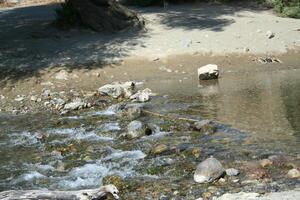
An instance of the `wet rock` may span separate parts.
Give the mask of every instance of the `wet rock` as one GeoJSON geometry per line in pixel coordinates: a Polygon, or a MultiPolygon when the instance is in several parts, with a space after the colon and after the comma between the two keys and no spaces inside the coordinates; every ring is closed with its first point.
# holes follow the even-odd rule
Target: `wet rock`
{"type": "Polygon", "coordinates": [[[239,170],[232,168],[228,168],[230,169],[226,169],[226,171],[225,171],[227,176],[235,176],[239,175],[240,171],[239,173],[239,170]]]}
{"type": "Polygon", "coordinates": [[[138,138],[143,136],[145,132],[145,127],[143,123],[137,120],[130,122],[127,127],[127,132],[122,134],[121,133],[121,137],[123,137],[127,139],[131,139],[138,138]]]}
{"type": "Polygon", "coordinates": [[[142,109],[143,105],[141,104],[126,104],[122,111],[118,113],[122,116],[124,116],[131,120],[134,120],[138,118],[142,115],[142,109]]]}
{"type": "Polygon", "coordinates": [[[110,176],[105,176],[102,181],[102,184],[105,185],[113,184],[114,185],[121,191],[125,189],[126,187],[126,185],[123,179],[122,178],[122,177],[116,175],[112,175],[110,176]]]}
{"type": "Polygon", "coordinates": [[[269,30],[269,31],[266,32],[266,35],[268,39],[271,39],[275,37],[275,33],[269,30]]]}
{"type": "Polygon", "coordinates": [[[168,150],[168,146],[164,144],[160,144],[156,146],[155,146],[153,150],[151,152],[152,154],[157,155],[161,154],[167,151],[168,150]]]}
{"type": "Polygon", "coordinates": [[[268,159],[264,159],[260,161],[260,165],[264,168],[269,167],[274,163],[270,160],[268,159]]]}
{"type": "Polygon", "coordinates": [[[191,149],[193,150],[191,151],[192,155],[196,158],[199,158],[201,154],[201,149],[199,148],[195,148],[197,147],[191,149]]]}
{"type": "Polygon", "coordinates": [[[194,181],[198,183],[208,183],[212,182],[222,176],[225,171],[222,165],[218,160],[213,157],[210,157],[203,161],[198,165],[194,174],[194,181]]]}
{"type": "Polygon", "coordinates": [[[292,179],[296,178],[294,179],[299,178],[300,178],[300,173],[298,169],[292,169],[288,171],[287,176],[290,178],[294,178],[292,179]]]}
{"type": "Polygon", "coordinates": [[[84,108],[86,104],[84,102],[83,103],[81,99],[77,99],[73,100],[73,102],[68,103],[64,105],[64,110],[78,110],[84,108]]]}
{"type": "Polygon", "coordinates": [[[199,131],[203,134],[207,135],[215,133],[217,130],[217,129],[212,122],[213,121],[207,120],[201,120],[203,121],[198,121],[193,124],[193,128],[199,131]]]}
{"type": "Polygon", "coordinates": [[[119,82],[113,82],[112,84],[108,84],[103,86],[98,89],[98,92],[103,95],[112,96],[110,97],[116,98],[123,97],[128,98],[134,94],[135,92],[135,83],[131,81],[123,83],[119,82]]]}
{"type": "Polygon", "coordinates": [[[150,97],[154,95],[150,89],[148,88],[145,89],[141,91],[140,90],[136,93],[131,96],[130,97],[131,100],[135,102],[146,102],[150,100],[150,97]]]}
{"type": "Polygon", "coordinates": [[[242,167],[245,174],[251,179],[259,179],[268,178],[269,176],[268,171],[259,164],[255,162],[249,162],[245,164],[246,165],[242,167]]]}
{"type": "Polygon", "coordinates": [[[210,64],[203,66],[199,68],[198,69],[198,76],[200,80],[204,80],[217,79],[219,75],[219,73],[218,66],[214,64],[210,64]]]}

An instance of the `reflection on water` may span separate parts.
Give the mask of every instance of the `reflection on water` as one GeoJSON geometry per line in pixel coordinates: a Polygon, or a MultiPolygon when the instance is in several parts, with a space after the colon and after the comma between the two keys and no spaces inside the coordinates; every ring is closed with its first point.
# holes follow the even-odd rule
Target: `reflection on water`
{"type": "MultiPolygon", "coordinates": [[[[299,145],[300,121],[300,69],[292,69],[290,70],[280,70],[246,73],[239,73],[224,72],[222,76],[217,80],[198,82],[197,77],[193,76],[180,84],[174,82],[178,80],[167,80],[164,88],[158,87],[156,89],[168,94],[174,99],[187,103],[196,103],[199,105],[190,107],[192,113],[198,112],[200,116],[218,121],[222,123],[229,124],[244,131],[251,133],[253,141],[271,143],[280,145],[287,149],[290,145],[295,146],[299,145]]],[[[156,86],[155,82],[150,84],[156,86]]]]}

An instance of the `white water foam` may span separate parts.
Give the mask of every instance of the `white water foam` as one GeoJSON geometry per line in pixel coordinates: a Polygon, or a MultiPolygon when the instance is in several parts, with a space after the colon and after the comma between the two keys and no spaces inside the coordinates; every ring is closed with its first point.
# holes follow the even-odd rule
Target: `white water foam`
{"type": "Polygon", "coordinates": [[[134,176],[136,174],[135,170],[135,166],[139,164],[140,160],[146,156],[143,152],[139,151],[116,151],[111,154],[93,163],[86,164],[80,167],[73,168],[65,177],[62,177],[60,181],[53,187],[68,189],[79,189],[99,186],[102,182],[102,178],[108,175],[118,175],[122,177],[134,176]]]}

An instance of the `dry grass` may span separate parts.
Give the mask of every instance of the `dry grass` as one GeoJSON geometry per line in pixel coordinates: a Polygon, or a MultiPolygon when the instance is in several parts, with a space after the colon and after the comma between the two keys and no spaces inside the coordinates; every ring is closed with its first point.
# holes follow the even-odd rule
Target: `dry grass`
{"type": "Polygon", "coordinates": [[[35,5],[46,4],[57,3],[61,3],[65,1],[63,0],[23,0],[19,3],[15,4],[16,3],[8,3],[4,0],[0,0],[0,7],[11,7],[20,6],[35,5]]]}

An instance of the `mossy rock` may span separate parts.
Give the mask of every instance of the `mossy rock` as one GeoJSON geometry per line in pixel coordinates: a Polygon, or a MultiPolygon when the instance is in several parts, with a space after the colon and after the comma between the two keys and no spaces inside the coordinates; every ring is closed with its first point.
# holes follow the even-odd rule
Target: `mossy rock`
{"type": "Polygon", "coordinates": [[[108,176],[104,177],[102,181],[104,186],[105,185],[111,184],[115,185],[118,189],[120,191],[124,190],[126,187],[126,185],[122,177],[115,175],[111,175],[113,176],[108,176]]]}

